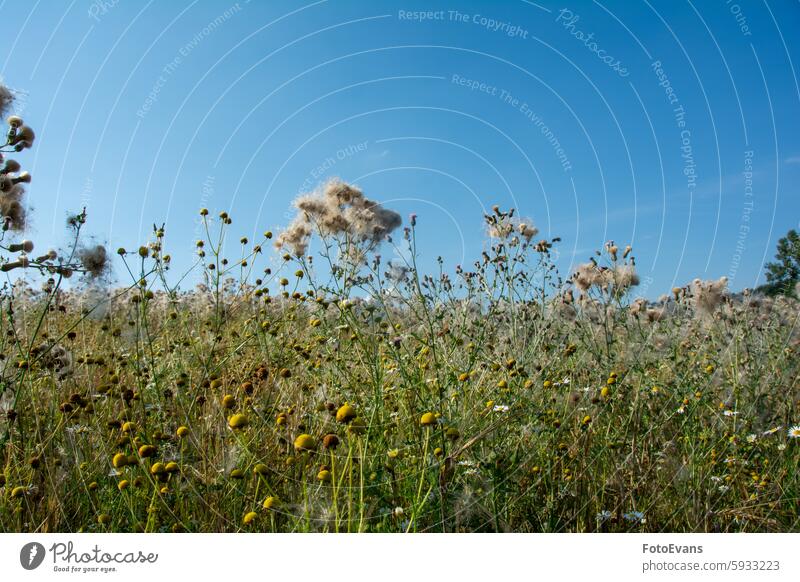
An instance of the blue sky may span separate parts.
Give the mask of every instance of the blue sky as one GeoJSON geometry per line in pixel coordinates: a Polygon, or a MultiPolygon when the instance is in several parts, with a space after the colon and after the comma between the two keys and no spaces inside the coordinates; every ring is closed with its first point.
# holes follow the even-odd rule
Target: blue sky
{"type": "Polygon", "coordinates": [[[608,239],[634,246],[645,295],[653,297],[693,278],[730,277],[735,289],[758,284],[764,260],[773,257],[776,239],[800,222],[800,90],[798,86],[800,3],[792,1],[502,2],[220,1],[0,0],[6,33],[0,72],[5,83],[20,93],[17,109],[37,132],[35,149],[17,157],[34,176],[28,196],[34,211],[31,238],[41,247],[63,243],[65,215],[86,205],[90,216],[89,230],[112,247],[135,247],[147,240],[153,223],[167,222],[168,246],[178,268],[190,264],[200,206],[232,212],[236,234],[251,235],[287,224],[292,198],[333,175],[359,184],[367,194],[403,214],[418,213],[422,265],[432,269],[438,254],[450,265],[472,262],[484,247],[482,213],[493,205],[514,206],[537,223],[544,236],[562,236],[558,263],[565,273],[608,239]]]}

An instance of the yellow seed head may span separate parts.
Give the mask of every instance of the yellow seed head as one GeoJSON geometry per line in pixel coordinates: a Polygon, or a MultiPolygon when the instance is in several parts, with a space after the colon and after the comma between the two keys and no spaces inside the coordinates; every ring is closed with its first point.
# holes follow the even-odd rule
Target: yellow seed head
{"type": "Polygon", "coordinates": [[[345,404],[337,410],[336,417],[337,422],[343,423],[347,423],[353,420],[357,415],[355,408],[348,404],[345,404]]]}
{"type": "Polygon", "coordinates": [[[235,414],[228,418],[228,423],[231,429],[241,429],[247,426],[249,422],[247,417],[243,414],[239,413],[240,414],[235,414]]]}
{"type": "Polygon", "coordinates": [[[128,463],[128,457],[123,453],[118,453],[113,456],[112,463],[113,467],[118,469],[125,467],[128,463]]]}
{"type": "Polygon", "coordinates": [[[311,435],[307,434],[301,434],[296,438],[294,442],[294,446],[297,451],[313,451],[316,447],[316,440],[311,435]]]}
{"type": "Polygon", "coordinates": [[[256,512],[251,512],[246,513],[243,519],[243,524],[245,525],[249,525],[253,523],[256,519],[258,516],[256,512]]]}
{"type": "Polygon", "coordinates": [[[437,421],[435,414],[431,412],[427,412],[422,415],[420,420],[420,424],[425,427],[434,426],[437,421]]]}

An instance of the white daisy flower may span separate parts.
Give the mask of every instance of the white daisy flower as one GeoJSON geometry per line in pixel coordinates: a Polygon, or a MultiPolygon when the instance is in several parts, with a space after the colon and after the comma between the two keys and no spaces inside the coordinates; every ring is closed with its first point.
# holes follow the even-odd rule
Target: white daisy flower
{"type": "Polygon", "coordinates": [[[793,426],[789,428],[787,432],[787,436],[791,438],[800,438],[800,424],[793,426]]]}

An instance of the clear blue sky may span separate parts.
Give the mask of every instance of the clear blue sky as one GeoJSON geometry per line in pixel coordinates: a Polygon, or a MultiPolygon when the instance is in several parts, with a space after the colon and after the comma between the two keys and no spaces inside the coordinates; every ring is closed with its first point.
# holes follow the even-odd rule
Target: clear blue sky
{"type": "Polygon", "coordinates": [[[544,236],[561,236],[559,264],[565,272],[609,239],[634,246],[645,294],[652,297],[695,278],[729,276],[735,289],[758,284],[764,260],[773,257],[776,239],[800,222],[800,90],[795,66],[800,66],[800,3],[793,1],[738,1],[466,2],[268,1],[0,0],[6,37],[0,72],[5,83],[22,94],[17,108],[38,133],[35,149],[17,157],[35,177],[28,194],[35,211],[31,236],[40,248],[62,242],[66,212],[88,206],[91,231],[113,248],[146,242],[153,222],[167,222],[169,247],[178,268],[191,261],[198,207],[231,211],[237,236],[282,227],[294,195],[333,175],[358,184],[371,196],[403,214],[418,213],[423,264],[432,268],[439,253],[450,266],[477,258],[483,246],[482,212],[494,204],[513,206],[534,219],[544,236]]]}

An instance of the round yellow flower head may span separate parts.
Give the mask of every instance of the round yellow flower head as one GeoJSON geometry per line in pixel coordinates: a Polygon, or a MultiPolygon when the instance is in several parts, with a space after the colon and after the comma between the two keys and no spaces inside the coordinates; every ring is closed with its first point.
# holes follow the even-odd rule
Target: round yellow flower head
{"type": "Polygon", "coordinates": [[[118,469],[125,467],[128,463],[128,457],[123,453],[118,453],[113,456],[112,463],[113,467],[118,469]]]}
{"type": "Polygon", "coordinates": [[[316,447],[316,440],[311,435],[305,434],[301,434],[296,438],[294,442],[294,446],[297,451],[313,451],[316,447]]]}
{"type": "Polygon", "coordinates": [[[165,471],[168,473],[175,473],[179,471],[179,467],[178,463],[174,461],[171,461],[165,464],[165,471]]]}
{"type": "Polygon", "coordinates": [[[243,479],[244,477],[244,471],[240,469],[233,469],[230,473],[230,477],[234,479],[243,479]]]}
{"type": "Polygon", "coordinates": [[[318,480],[324,483],[329,482],[331,478],[331,474],[329,470],[322,470],[318,473],[317,478],[318,480]]]}
{"type": "Polygon", "coordinates": [[[185,438],[189,433],[189,428],[185,426],[181,426],[177,429],[176,433],[179,438],[185,438]]]}
{"type": "Polygon", "coordinates": [[[154,456],[156,452],[156,447],[152,445],[143,445],[139,447],[138,451],[139,457],[146,458],[154,456]]]}
{"type": "Polygon", "coordinates": [[[279,501],[276,497],[272,496],[267,496],[263,502],[262,507],[267,510],[275,508],[279,505],[279,501]]]}
{"type": "Polygon", "coordinates": [[[160,462],[156,462],[151,466],[150,470],[151,474],[155,475],[159,475],[165,473],[166,469],[164,463],[160,462]]]}
{"type": "Polygon", "coordinates": [[[130,484],[128,480],[123,479],[119,482],[117,486],[119,491],[123,491],[128,488],[130,484]]]}
{"type": "Polygon", "coordinates": [[[231,429],[241,429],[247,426],[249,422],[247,418],[244,414],[239,413],[233,415],[228,419],[228,423],[231,429]]]}
{"type": "Polygon", "coordinates": [[[127,434],[136,430],[136,425],[132,422],[128,421],[123,424],[121,428],[122,432],[127,434]]]}
{"type": "Polygon", "coordinates": [[[430,412],[427,412],[422,415],[420,420],[420,424],[425,427],[434,426],[437,422],[435,414],[430,412]]]}
{"type": "Polygon", "coordinates": [[[337,410],[336,417],[337,422],[343,423],[347,423],[353,420],[357,415],[355,408],[350,405],[346,403],[337,410]]]}
{"type": "Polygon", "coordinates": [[[226,394],[222,399],[222,404],[223,408],[227,409],[231,409],[235,406],[236,402],[235,397],[230,394],[226,394]]]}
{"type": "Polygon", "coordinates": [[[265,464],[261,463],[259,463],[255,465],[253,469],[253,473],[257,475],[266,475],[268,472],[268,468],[265,464]]]}
{"type": "Polygon", "coordinates": [[[258,516],[256,512],[251,512],[246,513],[243,519],[243,524],[245,525],[249,525],[253,523],[256,519],[258,516]]]}
{"type": "Polygon", "coordinates": [[[108,525],[111,521],[111,516],[107,514],[103,513],[105,514],[100,514],[97,518],[98,523],[102,525],[108,525]]]}

